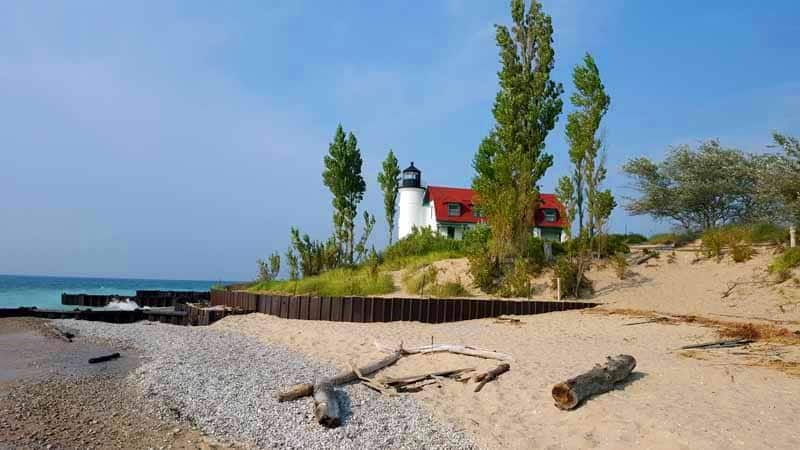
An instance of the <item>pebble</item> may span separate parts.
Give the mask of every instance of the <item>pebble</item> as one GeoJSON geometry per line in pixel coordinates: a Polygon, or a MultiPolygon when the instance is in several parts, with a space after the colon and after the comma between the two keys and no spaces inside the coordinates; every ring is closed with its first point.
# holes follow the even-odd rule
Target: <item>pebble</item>
{"type": "Polygon", "coordinates": [[[206,327],[188,327],[142,322],[124,325],[72,320],[56,320],[56,324],[76,328],[76,335],[107,340],[118,345],[135,347],[143,354],[143,363],[127,378],[161,417],[184,419],[196,424],[205,432],[219,439],[250,443],[258,448],[370,449],[377,448],[408,449],[471,449],[476,447],[469,436],[451,425],[436,420],[409,396],[384,397],[360,385],[350,385],[339,388],[339,401],[345,414],[343,426],[329,430],[314,422],[312,413],[313,401],[308,398],[279,404],[275,398],[277,393],[296,383],[313,381],[337,373],[334,368],[320,364],[282,346],[262,342],[250,337],[206,327]]]}

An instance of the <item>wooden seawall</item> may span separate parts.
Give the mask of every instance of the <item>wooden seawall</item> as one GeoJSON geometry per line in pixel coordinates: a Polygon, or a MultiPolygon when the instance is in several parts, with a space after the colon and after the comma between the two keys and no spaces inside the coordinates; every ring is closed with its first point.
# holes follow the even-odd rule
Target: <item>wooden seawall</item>
{"type": "Polygon", "coordinates": [[[596,307],[598,303],[561,301],[522,301],[491,299],[436,299],[414,298],[290,296],[284,295],[262,294],[238,291],[211,291],[211,304],[229,307],[252,312],[259,312],[287,319],[362,322],[418,321],[428,323],[442,323],[493,317],[504,315],[526,315],[596,307]]]}

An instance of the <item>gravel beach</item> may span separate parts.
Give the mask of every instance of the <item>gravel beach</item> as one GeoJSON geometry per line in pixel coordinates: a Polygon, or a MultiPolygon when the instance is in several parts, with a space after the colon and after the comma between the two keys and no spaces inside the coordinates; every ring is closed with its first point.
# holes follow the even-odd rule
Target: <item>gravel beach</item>
{"type": "Polygon", "coordinates": [[[144,362],[126,378],[161,416],[187,420],[215,437],[260,448],[300,448],[333,449],[403,448],[460,449],[476,448],[469,436],[463,431],[436,420],[410,397],[385,398],[359,385],[345,386],[339,394],[345,412],[343,427],[328,430],[314,422],[311,399],[280,403],[274,398],[277,392],[299,382],[309,382],[335,373],[334,369],[309,360],[301,354],[278,344],[270,344],[239,334],[207,328],[182,327],[144,322],[127,325],[117,325],[85,321],[59,320],[54,322],[57,326],[73,330],[77,336],[98,339],[123,347],[136,348],[144,362]]]}

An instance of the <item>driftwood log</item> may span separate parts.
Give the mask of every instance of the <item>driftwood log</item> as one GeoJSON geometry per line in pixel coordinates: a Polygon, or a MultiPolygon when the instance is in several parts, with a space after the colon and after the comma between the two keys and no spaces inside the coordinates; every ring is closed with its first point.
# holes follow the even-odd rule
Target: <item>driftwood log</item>
{"type": "Polygon", "coordinates": [[[323,381],[315,386],[313,390],[314,408],[314,413],[316,418],[319,423],[326,427],[331,428],[338,427],[341,423],[341,418],[340,409],[332,383],[323,381]]]}
{"type": "Polygon", "coordinates": [[[552,395],[555,401],[555,406],[563,410],[572,410],[585,399],[593,395],[607,392],[613,389],[615,384],[627,378],[636,366],[636,359],[630,355],[619,355],[614,357],[608,357],[605,365],[597,365],[591,370],[576,377],[555,385],[552,389],[552,395]]]}
{"type": "Polygon", "coordinates": [[[489,382],[497,378],[501,374],[507,372],[510,368],[510,364],[504,363],[491,370],[485,373],[479,375],[476,379],[479,383],[474,390],[475,393],[480,392],[485,385],[489,382]]]}
{"type": "MultiPolygon", "coordinates": [[[[308,383],[304,383],[295,385],[278,395],[278,401],[282,402],[313,395],[315,389],[314,384],[308,383]]],[[[368,375],[393,364],[403,355],[398,352],[391,353],[391,355],[360,368],[359,371],[362,375],[368,375]]],[[[360,376],[352,369],[342,372],[333,377],[328,378],[320,381],[317,385],[328,384],[335,386],[345,384],[357,380],[360,376]]]]}
{"type": "Polygon", "coordinates": [[[90,358],[88,361],[89,364],[92,364],[104,362],[119,358],[121,356],[120,353],[112,353],[114,354],[106,355],[94,358],[90,358]]]}

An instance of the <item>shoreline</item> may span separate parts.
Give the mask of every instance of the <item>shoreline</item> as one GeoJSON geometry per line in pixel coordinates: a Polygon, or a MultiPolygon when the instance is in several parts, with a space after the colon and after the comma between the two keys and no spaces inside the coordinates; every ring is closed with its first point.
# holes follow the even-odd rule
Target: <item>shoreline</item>
{"type": "Polygon", "coordinates": [[[75,338],[72,343],[57,338],[47,325],[48,320],[29,318],[2,318],[0,323],[0,441],[4,449],[107,449],[116,448],[140,450],[166,448],[181,450],[196,449],[228,449],[184,422],[156,418],[126,378],[142,363],[141,355],[132,348],[121,348],[101,339],[75,338]],[[89,365],[86,359],[119,350],[123,356],[115,361],[89,365]]]}

